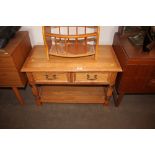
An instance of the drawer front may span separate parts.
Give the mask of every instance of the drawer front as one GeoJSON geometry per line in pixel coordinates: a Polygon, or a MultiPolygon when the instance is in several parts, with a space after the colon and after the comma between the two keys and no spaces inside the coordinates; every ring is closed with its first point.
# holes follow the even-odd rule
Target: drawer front
{"type": "Polygon", "coordinates": [[[35,72],[37,73],[33,73],[34,80],[37,82],[56,82],[54,83],[59,82],[57,83],[62,82],[69,82],[69,74],[67,73],[61,73],[47,72],[35,72]]]}
{"type": "Polygon", "coordinates": [[[96,72],[88,72],[86,73],[82,72],[80,73],[75,73],[74,80],[75,83],[82,83],[80,82],[89,83],[93,83],[91,82],[96,83],[109,83],[109,76],[110,78],[109,73],[103,72],[104,73],[100,72],[102,73],[96,72]]]}

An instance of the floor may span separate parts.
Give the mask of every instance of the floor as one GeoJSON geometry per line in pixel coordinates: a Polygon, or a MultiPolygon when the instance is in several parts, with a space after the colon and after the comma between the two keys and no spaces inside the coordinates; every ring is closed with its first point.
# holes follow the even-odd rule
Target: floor
{"type": "Polygon", "coordinates": [[[25,128],[34,129],[54,129],[52,128],[61,129],[65,128],[70,129],[76,129],[74,128],[83,129],[102,129],[106,128],[111,129],[115,129],[138,128],[138,129],[145,128],[155,128],[155,95],[126,95],[123,99],[122,103],[118,108],[114,107],[114,102],[112,97],[109,106],[104,106],[100,104],[44,104],[41,106],[36,106],[29,85],[26,89],[21,89],[20,91],[25,100],[26,104],[27,105],[21,106],[15,97],[13,92],[9,89],[0,89],[0,128],[15,129],[21,129],[25,128]]]}

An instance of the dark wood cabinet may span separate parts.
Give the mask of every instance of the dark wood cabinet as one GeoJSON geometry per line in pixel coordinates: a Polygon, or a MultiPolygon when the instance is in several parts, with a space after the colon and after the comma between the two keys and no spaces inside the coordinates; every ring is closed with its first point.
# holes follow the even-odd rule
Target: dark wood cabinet
{"type": "Polygon", "coordinates": [[[142,50],[142,46],[138,46],[134,45],[129,41],[128,36],[129,35],[121,35],[121,34],[117,32],[114,37],[113,43],[113,47],[121,66],[123,70],[123,72],[118,74],[115,87],[116,89],[114,96],[116,105],[117,106],[119,105],[122,99],[124,94],[129,93],[155,93],[155,49],[153,49],[149,52],[145,52],[142,50]]]}
{"type": "Polygon", "coordinates": [[[5,48],[0,49],[0,87],[11,87],[20,103],[23,104],[24,104],[24,102],[18,90],[19,87],[25,87],[27,80],[26,74],[21,72],[20,70],[32,47],[31,46],[30,40],[28,32],[24,31],[20,31],[16,33],[16,34],[8,43],[5,48]]]}

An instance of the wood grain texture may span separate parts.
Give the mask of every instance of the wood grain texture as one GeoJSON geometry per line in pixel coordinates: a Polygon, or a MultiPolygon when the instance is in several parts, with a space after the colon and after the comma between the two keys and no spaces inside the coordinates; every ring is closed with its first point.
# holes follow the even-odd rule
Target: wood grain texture
{"type": "Polygon", "coordinates": [[[66,73],[60,72],[62,73],[58,72],[60,73],[54,72],[34,72],[33,75],[35,81],[38,82],[48,82],[46,83],[50,82],[57,83],[63,82],[64,83],[71,81],[70,80],[68,73],[66,73]]]}
{"type": "Polygon", "coordinates": [[[21,73],[20,70],[23,64],[31,49],[30,38],[29,40],[28,32],[17,32],[17,33],[14,38],[11,39],[5,48],[3,48],[3,51],[5,52],[0,52],[0,86],[5,87],[10,87],[14,86],[19,87],[24,87],[27,81],[27,79],[25,73],[21,73]]]}
{"type": "Polygon", "coordinates": [[[99,46],[98,54],[96,59],[90,56],[89,57],[75,58],[66,58],[54,57],[50,60],[47,60],[44,46],[35,46],[32,50],[25,63],[22,69],[22,72],[26,72],[29,80],[29,82],[32,87],[32,92],[35,97],[37,105],[45,102],[68,103],[99,103],[108,104],[111,96],[112,96],[113,87],[115,83],[115,80],[117,73],[122,71],[118,61],[111,46],[99,46]]]}
{"type": "Polygon", "coordinates": [[[85,26],[44,26],[42,27],[42,31],[44,42],[44,43],[46,50],[46,54],[48,61],[51,57],[51,55],[63,57],[81,57],[91,55],[95,55],[98,49],[97,46],[98,46],[99,34],[100,33],[99,28],[98,26],[91,26],[93,27],[85,26]],[[87,31],[91,29],[91,33],[87,31]]]}
{"type": "Polygon", "coordinates": [[[18,87],[25,87],[25,86],[27,82],[27,78],[25,74],[25,73],[20,72],[22,66],[31,49],[31,45],[28,33],[29,32],[23,31],[19,32],[17,32],[15,36],[10,40],[5,48],[4,47],[0,53],[0,87],[12,87],[12,89],[14,92],[18,100],[21,104],[24,104],[24,102],[18,90],[18,87]]]}
{"type": "Polygon", "coordinates": [[[142,47],[140,46],[134,46],[128,39],[126,35],[119,35],[119,33],[116,33],[114,37],[113,46],[115,52],[117,56],[121,66],[122,66],[123,72],[118,74],[116,82],[116,89],[118,93],[118,100],[116,101],[120,102],[115,104],[119,105],[125,93],[155,93],[155,86],[154,82],[155,78],[155,49],[152,49],[149,53],[145,52],[142,51],[142,47]]]}
{"type": "Polygon", "coordinates": [[[53,87],[47,86],[43,86],[39,88],[40,92],[41,100],[42,102],[57,103],[102,103],[102,105],[105,101],[105,98],[104,89],[102,86],[98,87],[93,86],[89,87],[91,86],[51,86],[53,87]]]}
{"type": "Polygon", "coordinates": [[[96,59],[94,61],[94,57],[92,56],[85,57],[81,58],[66,58],[54,57],[50,60],[48,61],[46,57],[45,47],[41,45],[37,45],[36,47],[35,45],[30,54],[27,58],[22,68],[22,72],[39,72],[37,71],[46,72],[50,72],[48,71],[57,72],[81,72],[88,71],[86,72],[93,71],[99,71],[103,72],[109,70],[107,71],[116,72],[121,72],[122,70],[116,56],[112,47],[112,46],[109,45],[101,46],[98,47],[98,54],[96,59]]]}
{"type": "Polygon", "coordinates": [[[101,84],[106,83],[104,84],[108,83],[109,83],[110,75],[110,73],[100,72],[77,72],[79,73],[75,73],[75,75],[74,79],[75,83],[87,82],[92,83],[103,83],[101,84]]]}

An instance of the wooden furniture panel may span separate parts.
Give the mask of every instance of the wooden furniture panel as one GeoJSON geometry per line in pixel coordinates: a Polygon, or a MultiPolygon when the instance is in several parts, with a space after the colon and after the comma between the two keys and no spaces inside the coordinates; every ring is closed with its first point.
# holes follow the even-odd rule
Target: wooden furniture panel
{"type": "Polygon", "coordinates": [[[122,71],[122,70],[111,46],[98,46],[99,51],[95,60],[92,56],[79,58],[70,58],[54,57],[50,60],[47,60],[46,52],[44,46],[40,46],[38,45],[33,48],[24,65],[23,64],[22,72],[26,72],[27,76],[28,76],[29,82],[32,88],[32,92],[35,97],[36,103],[38,106],[45,102],[60,103],[99,103],[108,104],[113,91],[113,86],[114,86],[117,73],[122,71]],[[46,75],[48,73],[48,80],[46,75]]]}
{"type": "Polygon", "coordinates": [[[147,65],[139,65],[141,66],[133,65],[129,65],[126,67],[126,71],[123,73],[122,82],[124,81],[126,84],[121,83],[119,86],[119,89],[120,87],[122,92],[123,92],[127,90],[128,90],[128,93],[134,93],[141,92],[145,92],[145,86],[147,83],[147,79],[149,78],[150,74],[150,70],[147,65]]]}
{"type": "Polygon", "coordinates": [[[150,65],[149,72],[151,74],[148,74],[147,79],[145,85],[145,91],[148,92],[155,92],[155,65],[151,66],[153,65],[150,65]]]}
{"type": "Polygon", "coordinates": [[[58,83],[61,82],[66,82],[64,83],[70,82],[70,77],[69,79],[70,75],[69,73],[64,73],[50,72],[34,72],[33,75],[35,81],[38,82],[46,82],[44,83],[48,82],[46,83],[51,82],[57,83],[58,81],[58,83]]]}
{"type": "Polygon", "coordinates": [[[108,72],[118,72],[118,67],[120,72],[121,72],[120,64],[119,63],[112,47],[110,46],[99,46],[98,48],[99,50],[95,61],[93,56],[91,56],[80,58],[65,58],[57,57],[53,56],[52,59],[51,59],[47,61],[46,53],[45,51],[45,47],[41,45],[36,45],[38,46],[34,46],[32,50],[30,55],[27,58],[23,67],[22,71],[24,72],[28,71],[29,72],[85,72],[107,72],[108,69],[108,72]]]}
{"type": "Polygon", "coordinates": [[[109,74],[111,73],[106,72],[108,73],[96,72],[85,72],[87,73],[83,72],[77,72],[79,73],[75,73],[74,76],[74,82],[77,83],[82,83],[80,82],[88,83],[86,82],[90,83],[94,83],[92,82],[97,83],[105,83],[103,84],[109,83],[109,76],[110,78],[109,74]]]}
{"type": "Polygon", "coordinates": [[[128,62],[128,56],[125,51],[123,47],[121,46],[120,45],[120,40],[119,40],[117,35],[114,35],[113,43],[113,47],[115,52],[118,51],[120,51],[116,53],[118,59],[123,70],[125,68],[128,62]]]}
{"type": "Polygon", "coordinates": [[[11,87],[20,103],[23,104],[24,104],[24,102],[18,90],[18,87],[25,87],[25,86],[27,82],[27,78],[25,74],[25,73],[20,72],[22,66],[31,49],[31,46],[29,37],[28,32],[24,31],[20,31],[16,33],[16,34],[8,43],[6,47],[2,49],[0,49],[0,87],[11,87]]]}
{"type": "Polygon", "coordinates": [[[2,53],[0,52],[0,71],[2,71],[2,69],[12,70],[16,71],[15,65],[12,58],[9,56],[7,56],[8,54],[3,55],[5,56],[1,55],[5,53],[2,53]]]}
{"type": "Polygon", "coordinates": [[[148,80],[146,86],[145,84],[145,88],[147,91],[147,92],[151,91],[149,92],[155,92],[155,78],[152,78],[148,80]]]}
{"type": "Polygon", "coordinates": [[[40,98],[41,96],[41,102],[54,103],[102,103],[102,105],[105,101],[105,92],[103,87],[102,86],[98,87],[93,86],[89,87],[91,86],[51,86],[53,87],[47,86],[43,86],[39,88],[40,98]]]}
{"type": "Polygon", "coordinates": [[[13,60],[17,70],[20,70],[21,69],[24,62],[28,55],[28,54],[30,51],[32,47],[31,46],[30,39],[28,33],[27,33],[26,37],[23,38],[23,42],[22,40],[20,43],[16,48],[16,52],[12,53],[13,60]],[[22,49],[22,53],[21,51],[22,49]]]}
{"type": "Polygon", "coordinates": [[[124,94],[127,93],[155,93],[155,86],[154,82],[155,76],[155,49],[153,49],[148,53],[142,51],[142,47],[140,46],[135,46],[127,39],[128,35],[121,35],[117,32],[114,37],[113,46],[115,52],[119,61],[121,66],[122,66],[123,72],[118,74],[116,81],[116,85],[115,86],[117,94],[115,99],[116,107],[120,104],[124,94]]]}
{"type": "Polygon", "coordinates": [[[16,86],[22,86],[20,87],[24,86],[20,83],[22,83],[20,79],[19,74],[16,72],[7,71],[5,72],[0,72],[0,81],[2,81],[0,84],[2,86],[9,86],[7,85],[16,86]]]}

